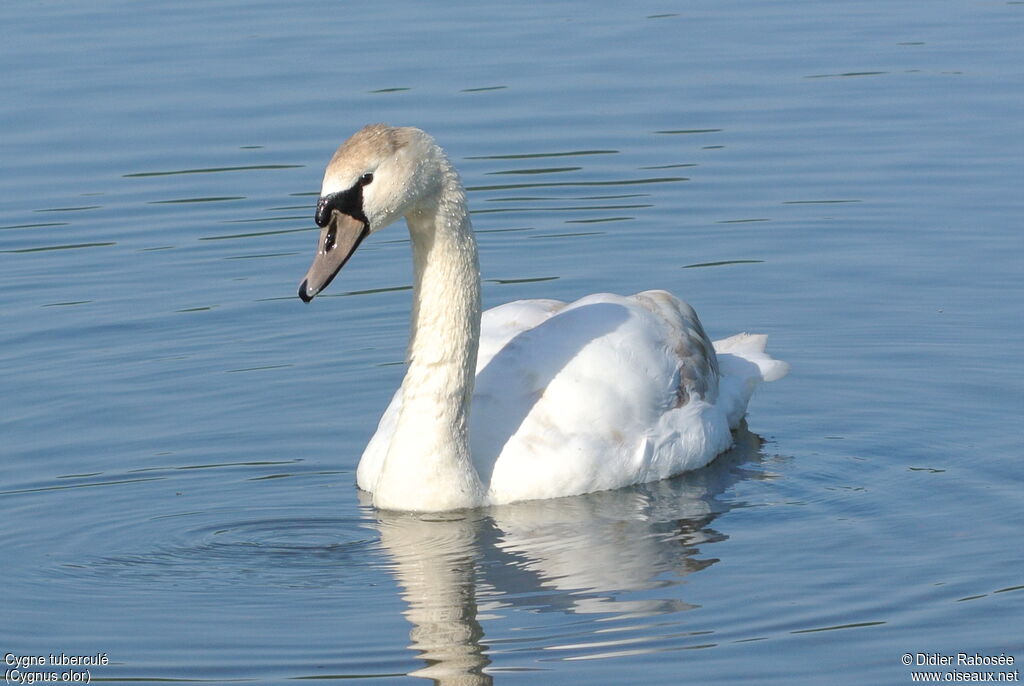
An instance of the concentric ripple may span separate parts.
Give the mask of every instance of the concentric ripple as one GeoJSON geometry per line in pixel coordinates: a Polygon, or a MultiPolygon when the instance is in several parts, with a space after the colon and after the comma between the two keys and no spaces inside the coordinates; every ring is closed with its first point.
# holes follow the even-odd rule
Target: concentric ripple
{"type": "Polygon", "coordinates": [[[197,584],[197,590],[236,585],[240,581],[261,586],[325,588],[352,581],[354,577],[382,564],[378,537],[370,522],[356,517],[270,517],[216,521],[206,512],[200,526],[167,531],[168,522],[179,523],[200,515],[190,512],[149,521],[164,535],[156,535],[149,529],[142,533],[137,526],[133,535],[123,527],[118,527],[116,549],[97,555],[78,556],[75,562],[61,565],[61,571],[81,579],[98,576],[150,582],[172,577],[179,585],[189,580],[197,584]]]}

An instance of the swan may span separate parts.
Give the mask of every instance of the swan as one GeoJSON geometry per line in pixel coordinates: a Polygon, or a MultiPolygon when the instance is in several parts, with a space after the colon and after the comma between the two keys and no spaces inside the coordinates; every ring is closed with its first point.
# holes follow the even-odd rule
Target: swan
{"type": "Polygon", "coordinates": [[[570,303],[554,300],[520,300],[482,312],[478,254],[460,176],[432,136],[416,128],[373,124],[360,129],[337,149],[326,169],[314,216],[320,231],[316,255],[297,293],[306,304],[327,287],[367,236],[405,217],[412,243],[414,287],[406,374],[360,459],[356,475],[357,487],[371,494],[373,505],[383,510],[445,511],[580,494],[658,480],[704,466],[729,447],[756,385],[785,376],[789,366],[765,354],[766,335],[739,334],[712,344],[692,307],[665,291],[647,291],[626,297],[607,293],[593,294],[570,303]]]}

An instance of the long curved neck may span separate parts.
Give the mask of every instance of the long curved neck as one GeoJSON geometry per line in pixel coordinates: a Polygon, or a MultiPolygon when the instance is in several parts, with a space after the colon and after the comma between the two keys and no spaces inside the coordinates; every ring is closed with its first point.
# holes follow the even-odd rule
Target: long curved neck
{"type": "Polygon", "coordinates": [[[402,385],[403,401],[398,420],[374,495],[374,504],[384,509],[439,510],[481,505],[484,489],[470,459],[468,433],[469,413],[475,375],[480,328],[481,302],[478,256],[463,189],[456,173],[449,167],[445,168],[436,202],[406,215],[412,242],[414,265],[414,289],[408,369],[402,385]]]}

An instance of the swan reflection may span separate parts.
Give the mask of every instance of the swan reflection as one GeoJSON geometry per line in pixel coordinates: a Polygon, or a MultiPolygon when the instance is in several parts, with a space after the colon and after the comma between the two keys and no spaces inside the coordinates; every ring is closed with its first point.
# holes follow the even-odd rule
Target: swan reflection
{"type": "MultiPolygon", "coordinates": [[[[735,506],[720,502],[718,496],[740,480],[768,478],[759,468],[761,440],[742,426],[736,433],[736,446],[707,468],[672,479],[626,489],[457,512],[422,514],[370,510],[408,607],[404,614],[412,625],[410,646],[426,664],[410,675],[432,679],[439,684],[490,684],[488,646],[480,620],[501,615],[504,608],[529,607],[532,611],[606,615],[629,618],[681,612],[693,608],[671,591],[662,598],[628,598],[629,593],[679,585],[681,579],[716,563],[700,545],[726,539],[710,525],[722,513],[735,506]]],[[[619,644],[637,642],[635,637],[619,644]]]]}

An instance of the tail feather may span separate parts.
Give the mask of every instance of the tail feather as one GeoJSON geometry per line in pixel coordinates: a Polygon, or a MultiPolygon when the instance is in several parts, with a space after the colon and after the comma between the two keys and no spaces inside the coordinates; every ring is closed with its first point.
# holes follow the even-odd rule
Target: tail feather
{"type": "MultiPolygon", "coordinates": [[[[774,381],[782,378],[790,371],[790,364],[773,358],[766,352],[767,334],[758,334],[740,333],[725,339],[713,342],[717,355],[733,355],[748,361],[756,365],[760,371],[761,381],[774,381]]],[[[723,369],[723,374],[728,374],[727,370],[723,369]]]]}
{"type": "Polygon", "coordinates": [[[767,335],[741,333],[714,343],[720,369],[718,406],[725,412],[731,428],[736,428],[746,411],[749,400],[754,391],[761,382],[778,380],[789,372],[789,364],[773,358],[765,352],[767,341],[767,335]]]}

